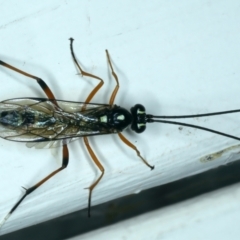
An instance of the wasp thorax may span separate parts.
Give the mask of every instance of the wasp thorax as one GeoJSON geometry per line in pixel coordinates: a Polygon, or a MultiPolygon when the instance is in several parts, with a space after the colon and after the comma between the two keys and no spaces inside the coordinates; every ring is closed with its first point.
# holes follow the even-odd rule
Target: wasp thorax
{"type": "Polygon", "coordinates": [[[113,106],[115,107],[112,109],[104,115],[103,114],[100,118],[100,122],[104,124],[105,123],[114,128],[118,131],[122,131],[129,126],[132,122],[132,114],[125,109],[117,106],[113,106]]]}
{"type": "Polygon", "coordinates": [[[131,108],[131,112],[133,117],[133,119],[131,127],[132,130],[138,133],[142,133],[146,128],[146,115],[144,106],[140,104],[136,104],[135,106],[131,108]]]}

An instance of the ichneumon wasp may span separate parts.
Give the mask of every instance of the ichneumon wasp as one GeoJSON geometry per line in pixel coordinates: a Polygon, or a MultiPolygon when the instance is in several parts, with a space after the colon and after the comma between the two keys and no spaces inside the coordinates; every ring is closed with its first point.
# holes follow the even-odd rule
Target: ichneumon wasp
{"type": "Polygon", "coordinates": [[[16,203],[0,223],[0,228],[4,223],[17,208],[27,195],[31,193],[53,176],[62,170],[67,167],[69,160],[68,143],[78,138],[82,137],[87,150],[93,161],[101,172],[100,176],[97,179],[89,188],[88,207],[88,216],[90,216],[91,201],[92,191],[102,178],[104,174],[104,168],[91,147],[88,140],[88,136],[116,133],[123,143],[135,151],[138,157],[152,170],[155,166],[152,166],[142,157],[140,152],[121,132],[130,126],[132,130],[138,133],[142,133],[146,128],[146,123],[151,123],[155,122],[180,125],[189,127],[196,128],[238,140],[240,140],[238,137],[227,134],[200,126],[179,122],[164,120],[161,119],[169,119],[203,117],[240,112],[240,109],[227,111],[193,115],[171,116],[157,116],[146,113],[143,105],[137,104],[129,111],[113,103],[119,89],[119,83],[118,78],[113,69],[109,54],[106,49],[107,60],[112,74],[116,82],[116,85],[112,93],[108,104],[100,104],[90,103],[94,96],[103,85],[104,81],[99,77],[83,71],[76,59],[73,49],[73,39],[70,37],[70,49],[73,60],[81,74],[81,75],[99,80],[98,84],[90,93],[84,102],[76,102],[57,100],[52,92],[45,82],[40,78],[25,72],[10,65],[0,60],[0,65],[23,75],[31,79],[36,80],[48,98],[18,98],[5,100],[0,103],[0,137],[7,140],[21,142],[26,142],[27,147],[62,147],[62,166],[31,187],[27,189],[24,195],[16,203]]]}

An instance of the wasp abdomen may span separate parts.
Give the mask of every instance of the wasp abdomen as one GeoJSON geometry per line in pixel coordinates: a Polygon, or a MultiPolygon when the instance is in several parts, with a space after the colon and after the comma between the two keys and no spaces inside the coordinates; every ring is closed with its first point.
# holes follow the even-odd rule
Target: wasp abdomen
{"type": "Polygon", "coordinates": [[[12,111],[4,111],[0,112],[0,123],[6,126],[14,126],[12,127],[17,126],[15,127],[20,126],[23,124],[22,118],[22,114],[19,112],[15,110],[10,110],[12,111]]]}
{"type": "Polygon", "coordinates": [[[45,114],[43,113],[29,108],[25,109],[21,108],[22,109],[9,110],[5,110],[0,112],[0,124],[4,125],[6,127],[25,127],[23,126],[30,127],[41,128],[47,126],[45,125],[50,125],[55,123],[55,118],[50,115],[45,114]]]}

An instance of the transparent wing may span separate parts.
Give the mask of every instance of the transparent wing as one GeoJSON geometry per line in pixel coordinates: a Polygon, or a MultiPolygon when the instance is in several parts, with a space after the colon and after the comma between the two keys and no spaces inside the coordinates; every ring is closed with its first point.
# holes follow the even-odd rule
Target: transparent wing
{"type": "Polygon", "coordinates": [[[28,148],[32,148],[33,147],[37,149],[48,148],[56,148],[61,146],[65,144],[67,144],[80,138],[69,138],[67,139],[57,140],[38,142],[27,142],[26,145],[28,148]]]}
{"type": "Polygon", "coordinates": [[[57,147],[75,140],[80,137],[94,135],[111,133],[111,131],[107,129],[99,127],[96,115],[98,113],[104,112],[106,108],[110,107],[109,105],[99,104],[87,104],[80,102],[74,102],[58,100],[51,100],[43,98],[22,98],[20,99],[11,99],[0,102],[0,137],[8,140],[26,142],[28,147],[44,148],[57,147]],[[83,111],[83,106],[85,106],[83,111]]]}

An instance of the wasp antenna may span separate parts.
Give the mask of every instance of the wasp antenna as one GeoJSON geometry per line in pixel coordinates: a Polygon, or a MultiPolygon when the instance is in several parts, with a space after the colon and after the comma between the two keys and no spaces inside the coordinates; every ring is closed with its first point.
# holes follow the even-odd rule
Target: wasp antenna
{"type": "Polygon", "coordinates": [[[187,118],[202,117],[218,115],[228,114],[233,113],[240,112],[240,109],[235,109],[237,110],[233,110],[217,112],[201,114],[188,115],[184,115],[168,116],[156,116],[149,114],[146,115],[146,117],[151,119],[152,118],[153,118],[172,119],[170,118],[174,119],[179,118],[187,118]]]}
{"type": "Polygon", "coordinates": [[[221,132],[211,129],[199,126],[198,125],[188,124],[180,122],[172,121],[159,120],[151,119],[151,118],[146,121],[150,123],[156,122],[170,124],[185,126],[199,129],[210,132],[220,135],[230,138],[238,140],[240,140],[240,138],[235,136],[231,135],[221,132]]]}

